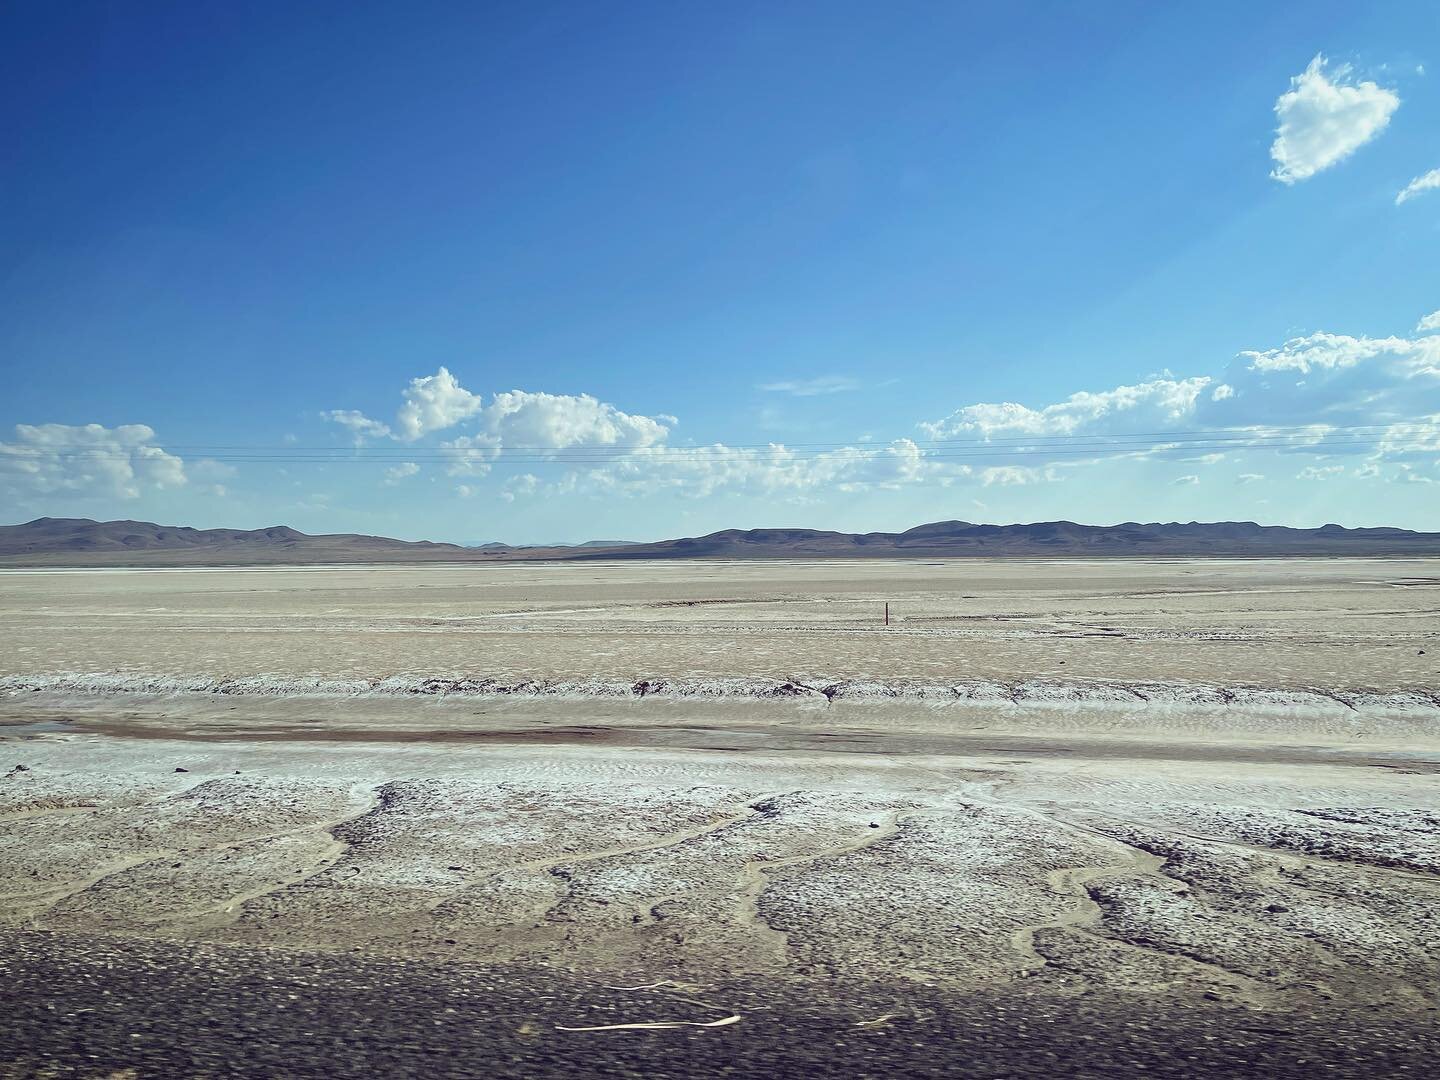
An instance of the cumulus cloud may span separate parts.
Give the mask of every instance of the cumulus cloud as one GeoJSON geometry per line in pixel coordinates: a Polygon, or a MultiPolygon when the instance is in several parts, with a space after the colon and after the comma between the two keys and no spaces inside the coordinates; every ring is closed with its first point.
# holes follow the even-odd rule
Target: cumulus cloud
{"type": "Polygon", "coordinates": [[[1428,333],[1440,331],[1440,309],[1428,315],[1421,318],[1417,324],[1416,329],[1416,333],[1428,333]]]}
{"type": "Polygon", "coordinates": [[[390,435],[391,431],[388,425],[370,418],[355,410],[329,410],[321,413],[322,418],[338,424],[348,429],[354,437],[358,446],[367,438],[382,438],[390,435]]]}
{"type": "Polygon", "coordinates": [[[427,433],[448,428],[477,413],[482,408],[482,397],[465,390],[443,365],[435,375],[414,378],[403,394],[404,401],[397,413],[397,424],[401,439],[414,440],[427,433]]]}
{"type": "Polygon", "coordinates": [[[403,462],[384,469],[384,483],[392,486],[398,484],[404,480],[419,473],[420,469],[419,464],[412,462],[403,462]]]}
{"type": "Polygon", "coordinates": [[[155,432],[143,423],[107,428],[101,425],[17,424],[15,442],[0,442],[0,488],[13,498],[62,494],[134,499],[147,490],[179,487],[188,483],[183,460],[154,445],[155,432]]]}
{"type": "Polygon", "coordinates": [[[907,485],[925,483],[947,486],[973,474],[968,465],[935,459],[910,439],[899,439],[884,447],[849,447],[809,455],[779,444],[756,448],[716,445],[695,447],[642,446],[616,460],[583,472],[574,469],[551,484],[526,484],[524,488],[508,487],[512,497],[524,494],[564,494],[581,490],[626,496],[668,494],[688,498],[702,498],[724,491],[794,498],[822,489],[844,492],[897,489],[907,485]]]}
{"type": "Polygon", "coordinates": [[[840,375],[827,375],[805,380],[783,380],[758,385],[758,389],[766,392],[783,393],[799,397],[817,396],[858,390],[861,386],[860,381],[852,377],[840,375]]]}
{"type": "Polygon", "coordinates": [[[1226,370],[1225,381],[1237,388],[1234,396],[1221,403],[1202,403],[1195,418],[1204,425],[1315,425],[1319,436],[1335,425],[1372,426],[1405,421],[1440,411],[1440,337],[1372,338],[1326,333],[1294,338],[1273,349],[1242,351],[1226,370]]]}
{"type": "Polygon", "coordinates": [[[1076,435],[1098,430],[1111,434],[1127,431],[1142,432],[1175,426],[1193,413],[1199,396],[1214,381],[1205,376],[1181,380],[1162,378],[1097,392],[1081,391],[1058,403],[1035,409],[1013,402],[976,404],[962,408],[939,420],[920,424],[921,429],[935,439],[969,436],[991,437],[1076,435]]]}
{"type": "MultiPolygon", "coordinates": [[[[1440,336],[1370,338],[1319,331],[1269,347],[1242,351],[1216,373],[1186,377],[1165,373],[1111,388],[1082,390],[1052,403],[978,402],[917,425],[929,438],[971,444],[927,447],[909,439],[852,445],[817,453],[784,446],[672,445],[673,416],[632,414],[588,394],[570,395],[514,390],[484,397],[466,390],[446,370],[411,382],[390,438],[409,442],[408,433],[443,423],[452,431],[437,448],[462,497],[483,490],[472,483],[504,463],[564,466],[526,473],[490,490],[506,500],[577,492],[703,497],[724,491],[797,499],[822,491],[853,492],[969,483],[973,488],[1057,482],[1074,468],[1109,458],[1162,458],[1207,469],[1231,459],[1253,466],[1241,453],[1256,449],[1334,457],[1349,454],[1399,462],[1440,454],[1440,336]]],[[[1261,472],[1242,473],[1237,483],[1258,482],[1261,472]]]]}
{"type": "Polygon", "coordinates": [[[1414,179],[1396,195],[1395,202],[1397,206],[1401,205],[1424,192],[1440,188],[1440,168],[1436,168],[1414,179]]]}
{"type": "Polygon", "coordinates": [[[1294,184],[1341,162],[1383,131],[1401,102],[1398,94],[1371,81],[1354,81],[1349,65],[1331,67],[1322,55],[1317,55],[1300,75],[1292,77],[1290,89],[1280,95],[1274,106],[1278,124],[1270,155],[1275,163],[1271,176],[1282,183],[1294,184]]]}
{"type": "Polygon", "coordinates": [[[483,404],[483,398],[466,390],[443,365],[435,374],[413,378],[402,393],[402,402],[397,411],[394,427],[381,421],[375,420],[356,410],[329,410],[320,414],[326,419],[350,429],[358,445],[366,439],[391,437],[403,441],[413,441],[428,433],[452,427],[479,412],[483,404]]]}
{"type": "Polygon", "coordinates": [[[1304,468],[1298,473],[1296,478],[1302,480],[1323,480],[1338,477],[1346,471],[1344,465],[1332,465],[1328,466],[1312,466],[1304,468]]]}
{"type": "Polygon", "coordinates": [[[1236,481],[1237,484],[1245,485],[1262,481],[1266,478],[1263,474],[1253,473],[1242,473],[1237,476],[1236,481]]]}
{"type": "Polygon", "coordinates": [[[1379,339],[1324,333],[1315,333],[1308,336],[1290,339],[1280,347],[1261,351],[1242,351],[1239,357],[1249,360],[1251,369],[1257,371],[1296,371],[1307,374],[1316,369],[1325,370],[1348,368],[1379,358],[1429,357],[1432,361],[1440,356],[1436,349],[1397,337],[1379,339]]]}
{"type": "Polygon", "coordinates": [[[918,426],[932,438],[971,441],[968,453],[980,452],[975,444],[989,444],[989,454],[1061,459],[1164,456],[1211,466],[1241,450],[1267,446],[1293,453],[1373,453],[1396,458],[1440,449],[1440,336],[1374,338],[1319,332],[1289,340],[1273,348],[1241,351],[1217,376],[1159,377],[1111,389],[1079,392],[1053,404],[975,403],[918,426]]]}
{"type": "Polygon", "coordinates": [[[354,410],[328,410],[322,416],[349,429],[360,443],[366,438],[388,437],[407,442],[469,422],[477,433],[458,436],[441,446],[462,452],[462,460],[488,460],[507,445],[544,451],[584,447],[644,447],[664,442],[676,421],[675,417],[631,415],[588,394],[562,395],[515,390],[496,394],[487,405],[483,396],[465,389],[448,369],[441,367],[436,374],[412,379],[404,391],[393,427],[354,410]]]}
{"type": "Polygon", "coordinates": [[[587,394],[565,395],[512,391],[497,394],[489,406],[484,407],[480,420],[482,429],[500,444],[557,450],[583,446],[636,448],[656,445],[665,441],[670,427],[663,421],[672,419],[628,414],[587,394]]]}
{"type": "MultiPolygon", "coordinates": [[[[1367,337],[1318,332],[1263,349],[1245,350],[1216,375],[1177,376],[1170,373],[1107,389],[1080,391],[1052,404],[974,403],[918,426],[930,439],[970,441],[962,462],[945,447],[926,447],[906,438],[885,445],[863,444],[817,453],[785,447],[673,446],[667,441],[674,418],[635,416],[587,395],[569,396],[514,391],[497,395],[469,418],[477,432],[443,442],[454,476],[483,477],[512,449],[522,448],[532,461],[557,460],[571,467],[561,478],[511,480],[500,491],[504,499],[585,491],[629,495],[669,494],[701,498],[723,490],[795,498],[823,489],[845,492],[967,482],[981,487],[1058,482],[1068,469],[1111,457],[1160,457],[1212,467],[1251,448],[1315,454],[1357,453],[1402,460],[1440,443],[1440,338],[1367,337]],[[576,447],[607,449],[576,468],[576,447]],[[1343,432],[1364,425],[1368,434],[1353,438],[1343,432]]],[[[1264,479],[1260,472],[1246,472],[1236,482],[1244,484],[1264,479]]],[[[1174,482],[1200,483],[1198,472],[1174,482]]]]}
{"type": "Polygon", "coordinates": [[[1176,486],[1188,486],[1200,484],[1200,479],[1198,475],[1191,474],[1178,477],[1171,483],[1176,486]]]}

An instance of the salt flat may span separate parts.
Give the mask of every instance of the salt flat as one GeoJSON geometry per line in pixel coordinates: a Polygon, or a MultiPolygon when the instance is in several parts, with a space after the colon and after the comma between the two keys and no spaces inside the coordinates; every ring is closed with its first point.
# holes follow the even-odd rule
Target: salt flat
{"type": "Polygon", "coordinates": [[[514,680],[733,678],[949,682],[982,680],[1181,681],[1243,687],[1396,690],[1432,690],[1440,679],[1440,650],[1422,651],[1440,623],[1440,560],[1009,560],[826,562],[680,562],[271,570],[0,572],[0,676],[96,672],[196,677],[487,677],[514,680]]]}
{"type": "Polygon", "coordinates": [[[1382,1008],[1389,1022],[1419,1037],[1440,1001],[1440,816],[1440,650],[1435,561],[1270,561],[533,565],[322,570],[0,574],[0,921],[19,956],[27,932],[44,931],[93,951],[95,940],[346,955],[563,973],[596,986],[651,986],[662,1011],[725,987],[742,1019],[801,993],[840,1003],[854,1019],[923,1025],[938,1001],[1025,999],[1024,1011],[1088,1000],[1128,1015],[1129,1002],[1260,1016],[1282,1029],[1333,1008],[1382,1008]]]}

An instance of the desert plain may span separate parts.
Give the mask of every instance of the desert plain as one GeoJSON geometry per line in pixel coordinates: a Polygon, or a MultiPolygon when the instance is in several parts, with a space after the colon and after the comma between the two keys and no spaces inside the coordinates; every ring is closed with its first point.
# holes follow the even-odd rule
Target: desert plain
{"type": "Polygon", "coordinates": [[[0,995],[16,1035],[0,1053],[0,1075],[308,1075],[309,1063],[329,1075],[906,1075],[1421,1075],[1434,1064],[1440,980],[1440,559],[965,560],[659,562],[0,572],[0,995]]]}

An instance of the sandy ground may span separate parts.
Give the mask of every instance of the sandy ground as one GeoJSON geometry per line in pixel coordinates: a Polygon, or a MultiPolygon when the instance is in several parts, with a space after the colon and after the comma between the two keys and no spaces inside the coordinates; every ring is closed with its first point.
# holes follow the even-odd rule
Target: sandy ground
{"type": "MultiPolygon", "coordinates": [[[[913,1024],[1003,1000],[1019,1010],[1200,1017],[1233,1032],[1233,1017],[1262,1017],[1288,1039],[1315,1015],[1370,1009],[1418,1039],[1440,1006],[1440,707],[1432,563],[998,564],[990,578],[974,565],[755,566],[498,567],[414,570],[0,575],[5,686],[0,704],[0,954],[55,971],[111,941],[118,971],[159,945],[292,957],[325,956],[527,973],[593,986],[657,986],[664,999],[606,1005],[612,1019],[741,1017],[707,1039],[758,1029],[754,1011],[823,998],[835,1023],[913,1024]],[[871,625],[883,595],[901,620],[888,631],[871,625]]],[[[1006,1075],[1003,1047],[975,1075],[1006,1075]]],[[[1332,1075],[1364,1074],[1334,1057],[1332,1075]]]]}

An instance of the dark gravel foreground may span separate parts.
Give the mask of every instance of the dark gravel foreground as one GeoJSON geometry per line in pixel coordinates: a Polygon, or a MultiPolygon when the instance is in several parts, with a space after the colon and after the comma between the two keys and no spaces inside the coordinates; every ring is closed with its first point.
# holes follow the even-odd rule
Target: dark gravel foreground
{"type": "Polygon", "coordinates": [[[1435,1075],[1440,1038],[1435,1010],[1333,1009],[1305,1014],[1261,1012],[1198,997],[1161,999],[1112,994],[1066,997],[1021,985],[1002,993],[961,996],[928,989],[849,987],[832,995],[804,983],[622,991],[541,967],[507,968],[29,932],[0,933],[0,1077],[443,1077],[1161,1077],[1362,1077],[1435,1075]],[[676,1019],[707,1021],[738,1013],[743,1020],[724,1028],[563,1033],[555,1027],[676,1019]],[[856,1024],[895,1014],[872,1028],[856,1024]]]}

